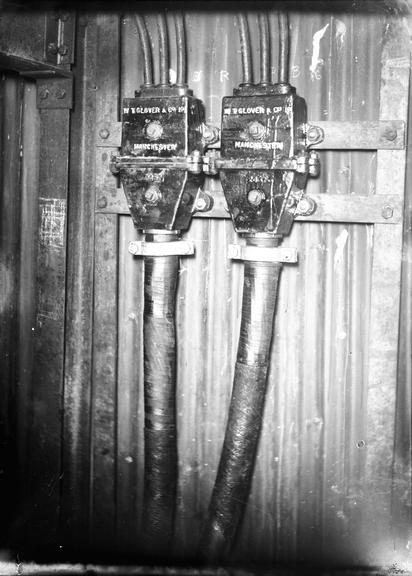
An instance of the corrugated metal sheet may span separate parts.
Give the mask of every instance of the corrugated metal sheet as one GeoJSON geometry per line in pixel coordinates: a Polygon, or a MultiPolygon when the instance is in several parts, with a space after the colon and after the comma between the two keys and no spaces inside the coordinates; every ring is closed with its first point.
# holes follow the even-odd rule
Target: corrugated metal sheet
{"type": "MultiPolygon", "coordinates": [[[[404,254],[399,382],[372,383],[370,319],[397,322],[396,309],[399,287],[387,274],[384,297],[392,290],[393,297],[380,312],[373,308],[378,259],[374,251],[378,236],[372,225],[350,224],[296,223],[285,245],[298,248],[299,264],[283,268],[277,309],[267,401],[251,495],[234,560],[263,564],[287,560],[374,564],[409,561],[411,497],[410,338],[410,216],[407,212],[404,254]],[[374,484],[373,475],[380,457],[379,446],[394,458],[396,474],[392,480],[386,460],[374,484]],[[390,533],[383,538],[375,523],[395,527],[397,549],[390,533]],[[388,404],[379,404],[379,392],[388,404]]],[[[132,14],[81,15],[78,30],[75,105],[72,116],[64,407],[61,425],[63,433],[60,514],[61,532],[54,536],[56,545],[98,554],[112,553],[116,559],[139,559],[142,538],[143,456],[142,261],[127,253],[128,241],[137,237],[129,217],[93,213],[95,187],[112,190],[114,177],[106,173],[107,157],[116,149],[93,149],[96,122],[117,120],[120,98],[131,97],[142,82],[142,55],[132,14]]],[[[212,489],[224,435],[237,345],[242,283],[242,265],[227,259],[228,244],[237,241],[229,220],[195,219],[186,235],[196,243],[196,256],[181,259],[177,314],[178,360],[179,491],[175,546],[176,559],[188,561],[196,557],[196,546],[212,489]]],[[[291,80],[308,104],[309,120],[378,120],[380,112],[381,57],[390,36],[383,14],[304,12],[291,12],[291,80]]],[[[240,51],[235,12],[187,12],[189,85],[205,104],[208,121],[220,125],[221,99],[241,82],[240,51]]],[[[27,148],[23,164],[23,221],[28,233],[22,236],[20,353],[23,360],[19,382],[20,429],[24,438],[30,388],[37,385],[30,378],[31,349],[27,337],[33,314],[34,253],[30,241],[36,230],[35,144],[39,129],[33,85],[26,84],[24,102],[34,114],[25,116],[24,131],[27,148]]],[[[308,192],[372,195],[380,190],[376,177],[379,152],[321,152],[322,177],[309,183],[308,192]]],[[[255,69],[258,65],[257,13],[249,13],[255,69]]],[[[402,45],[391,63],[393,75],[405,62],[407,52],[402,45]]],[[[272,11],[272,53],[277,63],[277,18],[272,11]]],[[[157,48],[156,13],[146,16],[153,43],[157,48]]],[[[35,439],[38,429],[35,406],[29,434],[35,439]]],[[[27,508],[18,521],[30,529],[30,514],[27,508]]],[[[21,440],[21,460],[30,459],[25,442],[21,440]]],[[[173,63],[173,25],[169,14],[173,63]]],[[[208,179],[207,187],[217,186],[217,179],[208,179]]]]}

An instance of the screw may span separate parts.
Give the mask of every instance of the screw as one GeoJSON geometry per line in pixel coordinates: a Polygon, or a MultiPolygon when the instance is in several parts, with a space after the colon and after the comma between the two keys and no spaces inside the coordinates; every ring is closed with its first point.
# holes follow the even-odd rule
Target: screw
{"type": "Polygon", "coordinates": [[[248,197],[247,197],[249,204],[256,207],[260,205],[264,199],[265,195],[263,191],[257,189],[253,189],[248,192],[248,197]]]}
{"type": "Polygon", "coordinates": [[[60,55],[64,56],[68,54],[68,47],[65,45],[61,45],[58,47],[58,51],[60,55]]]}
{"type": "Polygon", "coordinates": [[[107,201],[106,197],[103,196],[97,200],[97,205],[99,209],[103,209],[107,207],[107,201]]]}
{"type": "Polygon", "coordinates": [[[39,98],[43,100],[48,98],[49,92],[47,88],[43,89],[39,92],[39,98]]]}
{"type": "Polygon", "coordinates": [[[110,134],[109,130],[106,128],[104,128],[100,130],[99,133],[100,138],[104,139],[104,140],[108,138],[110,134]]]}
{"type": "Polygon", "coordinates": [[[57,43],[50,43],[47,48],[47,50],[49,53],[54,55],[58,53],[58,48],[56,44],[57,43]]]}
{"type": "Polygon", "coordinates": [[[65,90],[61,88],[57,88],[55,91],[55,95],[57,99],[64,99],[66,95],[66,91],[65,90]]]}
{"type": "Polygon", "coordinates": [[[382,210],[382,217],[385,219],[389,219],[393,217],[393,209],[392,207],[387,205],[388,206],[384,206],[382,210]]]}
{"type": "Polygon", "coordinates": [[[390,141],[394,141],[397,137],[397,132],[394,128],[390,127],[387,127],[384,132],[384,138],[390,141]]]}

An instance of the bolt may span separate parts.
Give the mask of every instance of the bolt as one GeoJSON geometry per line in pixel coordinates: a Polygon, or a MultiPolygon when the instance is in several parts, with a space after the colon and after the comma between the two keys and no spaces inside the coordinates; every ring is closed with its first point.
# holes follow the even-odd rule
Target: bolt
{"type": "Polygon", "coordinates": [[[317,143],[323,140],[324,138],[324,133],[322,129],[320,127],[316,126],[310,126],[307,131],[306,136],[308,142],[312,144],[317,143]]]}
{"type": "Polygon", "coordinates": [[[138,247],[138,243],[134,241],[130,241],[132,242],[129,242],[128,251],[133,255],[137,255],[139,252],[138,247]]]}
{"type": "Polygon", "coordinates": [[[56,44],[57,43],[50,43],[47,48],[47,50],[49,53],[54,55],[58,53],[58,48],[56,44]]]}
{"type": "Polygon", "coordinates": [[[60,55],[64,56],[68,54],[68,47],[65,45],[61,45],[58,47],[58,51],[60,55]]]}
{"type": "Polygon", "coordinates": [[[39,98],[43,100],[48,98],[49,92],[47,88],[43,88],[39,93],[39,98]]]}
{"type": "Polygon", "coordinates": [[[316,204],[314,200],[312,198],[305,196],[298,203],[296,211],[299,215],[306,216],[308,216],[314,213],[316,209],[316,204]]]}
{"type": "Polygon", "coordinates": [[[251,136],[254,140],[260,140],[264,137],[266,130],[264,125],[257,121],[253,121],[249,123],[248,127],[248,131],[251,136]]]}
{"type": "Polygon", "coordinates": [[[195,210],[201,212],[205,212],[210,211],[213,205],[213,201],[211,197],[207,194],[202,193],[197,199],[195,205],[195,210]]]}
{"type": "Polygon", "coordinates": [[[107,207],[107,201],[106,197],[103,196],[97,200],[97,206],[99,209],[103,209],[107,207]]]}
{"type": "Polygon", "coordinates": [[[247,200],[248,199],[249,204],[256,207],[260,205],[264,199],[265,195],[263,191],[257,189],[253,189],[248,192],[247,200]]]}
{"type": "Polygon", "coordinates": [[[397,137],[397,131],[392,127],[387,127],[384,132],[384,138],[390,141],[394,141],[397,137]]]}
{"type": "Polygon", "coordinates": [[[57,88],[55,91],[55,95],[57,99],[64,99],[66,96],[66,92],[65,90],[61,88],[57,88]]]}
{"type": "Polygon", "coordinates": [[[145,191],[144,196],[145,200],[150,204],[154,205],[157,204],[160,198],[160,191],[158,187],[153,185],[152,185],[145,191]]]}
{"type": "Polygon", "coordinates": [[[382,217],[385,219],[389,219],[393,217],[393,209],[392,207],[387,205],[388,206],[384,206],[382,210],[382,217]]]}
{"type": "Polygon", "coordinates": [[[99,134],[100,138],[105,140],[106,139],[109,137],[110,133],[110,131],[106,128],[102,128],[99,132],[99,134]]]}

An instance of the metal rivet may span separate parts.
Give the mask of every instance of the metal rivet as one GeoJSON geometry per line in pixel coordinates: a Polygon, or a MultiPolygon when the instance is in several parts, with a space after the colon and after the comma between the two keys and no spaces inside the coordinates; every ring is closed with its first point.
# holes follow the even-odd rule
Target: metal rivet
{"type": "Polygon", "coordinates": [[[39,98],[43,100],[48,98],[49,93],[48,89],[44,88],[46,89],[42,89],[39,93],[39,98]]]}
{"type": "Polygon", "coordinates": [[[61,88],[57,88],[55,91],[55,95],[57,99],[64,99],[66,96],[66,92],[65,90],[61,88]]]}
{"type": "Polygon", "coordinates": [[[57,54],[58,52],[58,48],[56,44],[57,43],[50,43],[47,48],[47,51],[51,54],[57,54]]]}
{"type": "Polygon", "coordinates": [[[397,137],[397,132],[394,128],[390,127],[387,127],[384,132],[384,138],[390,141],[394,141],[397,137]]]}
{"type": "Polygon", "coordinates": [[[107,201],[106,197],[102,197],[97,200],[97,204],[98,208],[103,209],[107,207],[107,201]]]}
{"type": "Polygon", "coordinates": [[[382,217],[385,219],[389,219],[393,217],[393,208],[390,206],[384,206],[382,210],[382,217]]]}
{"type": "Polygon", "coordinates": [[[68,54],[68,47],[65,45],[61,45],[58,47],[58,51],[60,55],[64,56],[68,54]]]}
{"type": "Polygon", "coordinates": [[[110,133],[108,129],[106,128],[104,128],[100,130],[99,133],[100,138],[105,139],[107,139],[109,137],[110,133]]]}

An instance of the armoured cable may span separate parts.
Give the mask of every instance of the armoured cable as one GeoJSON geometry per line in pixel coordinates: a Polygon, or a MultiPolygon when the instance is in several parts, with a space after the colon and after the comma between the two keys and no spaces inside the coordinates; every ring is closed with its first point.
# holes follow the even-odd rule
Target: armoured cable
{"type": "Polygon", "coordinates": [[[242,59],[243,79],[242,84],[251,84],[253,81],[252,67],[251,46],[249,28],[247,18],[245,14],[242,13],[237,16],[239,29],[241,52],[242,59]]]}
{"type": "Polygon", "coordinates": [[[165,15],[162,13],[157,16],[159,39],[160,61],[160,84],[165,85],[169,84],[169,57],[168,34],[167,23],[165,15]]]}
{"type": "Polygon", "coordinates": [[[287,13],[278,12],[279,32],[279,72],[278,79],[279,83],[289,83],[289,47],[290,43],[289,24],[289,19],[287,13]]]}
{"type": "Polygon", "coordinates": [[[178,86],[186,86],[186,72],[187,74],[186,61],[187,55],[186,38],[183,14],[177,13],[174,18],[175,20],[176,40],[177,52],[177,75],[176,82],[178,86]]]}
{"type": "MultiPolygon", "coordinates": [[[[175,324],[175,304],[179,261],[178,256],[161,256],[151,257],[145,256],[144,289],[144,394],[145,416],[144,436],[145,444],[143,524],[145,528],[146,552],[164,555],[170,552],[174,527],[177,479],[177,443],[175,398],[176,384],[176,347],[175,324]]],[[[175,239],[175,235],[155,234],[149,240],[163,242],[175,239]]]]}
{"type": "Polygon", "coordinates": [[[260,13],[258,19],[259,26],[260,46],[260,84],[268,84],[270,81],[270,71],[271,67],[270,56],[270,48],[269,25],[268,15],[265,13],[260,13]]]}
{"type": "MultiPolygon", "coordinates": [[[[246,261],[244,267],[243,297],[240,333],[232,394],[227,425],[221,457],[204,530],[200,542],[200,553],[209,563],[217,563],[229,554],[233,546],[245,512],[250,489],[261,427],[267,382],[267,377],[279,278],[281,270],[281,263],[246,261]]],[[[275,241],[271,240],[273,246],[275,241]]]]}
{"type": "Polygon", "coordinates": [[[136,14],[135,19],[138,31],[142,46],[144,61],[144,84],[147,86],[153,86],[153,64],[151,47],[147,27],[144,18],[140,14],[136,14]]]}

